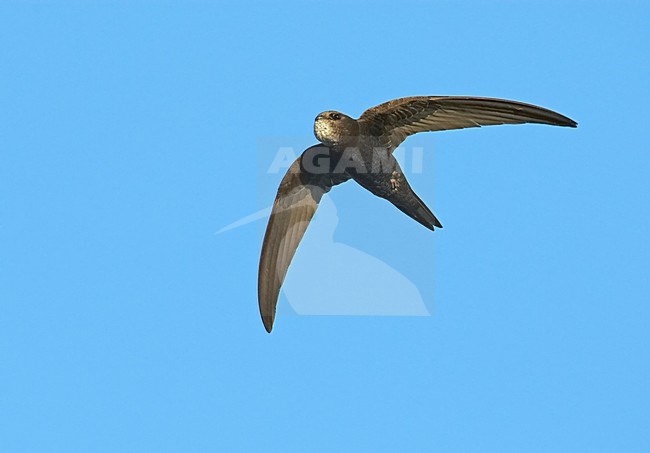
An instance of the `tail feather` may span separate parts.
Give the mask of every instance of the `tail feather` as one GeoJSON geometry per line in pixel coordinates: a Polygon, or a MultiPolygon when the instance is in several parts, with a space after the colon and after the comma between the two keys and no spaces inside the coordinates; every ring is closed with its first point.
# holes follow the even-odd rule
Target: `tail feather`
{"type": "Polygon", "coordinates": [[[442,225],[432,212],[416,194],[411,189],[409,196],[391,197],[387,199],[403,212],[427,228],[433,231],[435,227],[442,228],[442,225]]]}

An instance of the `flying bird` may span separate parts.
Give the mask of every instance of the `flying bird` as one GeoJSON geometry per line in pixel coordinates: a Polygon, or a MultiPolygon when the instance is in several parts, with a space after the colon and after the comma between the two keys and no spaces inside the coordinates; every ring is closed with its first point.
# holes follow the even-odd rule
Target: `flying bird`
{"type": "Polygon", "coordinates": [[[324,111],[315,118],[314,133],[320,143],[305,150],[292,164],[280,183],[263,240],[258,276],[258,300],[261,317],[266,331],[270,333],[273,326],[279,292],[290,263],[323,195],[337,185],[352,179],[376,196],[386,199],[404,213],[430,230],[442,227],[441,223],[411,188],[392,152],[409,136],[421,132],[449,130],[492,125],[534,123],[570,127],[576,127],[578,123],[565,116],[544,108],[515,101],[492,98],[445,96],[420,96],[395,99],[368,109],[357,120],[337,111],[324,111]]]}

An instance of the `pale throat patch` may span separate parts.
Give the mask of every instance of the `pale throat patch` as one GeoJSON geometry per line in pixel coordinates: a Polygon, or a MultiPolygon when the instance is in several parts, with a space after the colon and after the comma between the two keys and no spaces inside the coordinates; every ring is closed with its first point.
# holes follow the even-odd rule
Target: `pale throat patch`
{"type": "Polygon", "coordinates": [[[330,122],[325,120],[320,119],[314,122],[314,131],[316,138],[320,141],[324,143],[337,143],[340,139],[339,134],[336,129],[330,122]]]}

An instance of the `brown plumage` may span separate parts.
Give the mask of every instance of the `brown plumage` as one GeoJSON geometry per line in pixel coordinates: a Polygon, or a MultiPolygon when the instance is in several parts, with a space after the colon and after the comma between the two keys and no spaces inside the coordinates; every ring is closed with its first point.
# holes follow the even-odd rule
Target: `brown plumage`
{"type": "Polygon", "coordinates": [[[258,298],[260,313],[266,330],[270,332],[273,325],[279,291],[290,263],[323,194],[338,184],[353,179],[372,193],[389,201],[402,211],[429,229],[442,226],[430,210],[412,190],[392,153],[406,137],[419,132],[448,130],[491,125],[533,123],[561,126],[576,127],[577,123],[569,118],[547,109],[524,103],[493,98],[424,96],[396,99],[368,109],[356,120],[339,112],[331,111],[323,112],[316,117],[314,132],[321,144],[310,147],[293,163],[281,181],[263,241],[258,278],[258,298]],[[314,158],[318,155],[327,157],[317,162],[314,158]]]}

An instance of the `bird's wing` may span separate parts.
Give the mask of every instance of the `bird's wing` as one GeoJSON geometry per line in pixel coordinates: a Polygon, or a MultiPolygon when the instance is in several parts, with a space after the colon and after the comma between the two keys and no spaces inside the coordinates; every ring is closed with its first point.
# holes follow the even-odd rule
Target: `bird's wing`
{"type": "Polygon", "coordinates": [[[514,101],[491,98],[446,96],[422,96],[396,99],[368,109],[358,119],[365,124],[371,134],[381,138],[388,147],[394,149],[408,136],[419,132],[449,130],[490,125],[536,123],[561,126],[576,127],[577,123],[569,118],[553,111],[537,106],[514,101]]]}
{"type": "Polygon", "coordinates": [[[305,151],[290,167],[280,183],[266,230],[263,242],[258,273],[258,300],[261,317],[267,331],[271,332],[274,320],[279,292],[290,263],[300,242],[317,208],[323,194],[329,191],[332,186],[350,178],[345,175],[334,175],[327,171],[319,174],[310,173],[304,170],[300,160],[309,152],[312,157],[319,149],[329,154],[329,149],[320,144],[305,151]]]}

